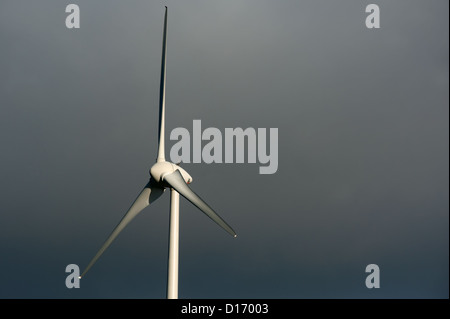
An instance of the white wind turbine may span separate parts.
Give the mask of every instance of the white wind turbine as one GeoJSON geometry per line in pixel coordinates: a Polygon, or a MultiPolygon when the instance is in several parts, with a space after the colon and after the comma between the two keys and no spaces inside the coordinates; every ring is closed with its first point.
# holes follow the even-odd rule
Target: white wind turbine
{"type": "Polygon", "coordinates": [[[179,244],[179,193],[183,196],[235,238],[237,236],[233,229],[206,203],[196,194],[191,190],[188,184],[192,182],[192,178],[183,168],[178,165],[165,160],[164,140],[165,126],[165,102],[166,56],[167,18],[167,5],[165,11],[162,51],[160,87],[159,120],[159,137],[158,154],[156,162],[150,169],[150,180],[138,196],[127,212],[82,273],[80,278],[84,276],[113,241],[129,222],[148,205],[160,197],[166,188],[170,188],[171,192],[169,243],[168,274],[167,289],[167,298],[172,299],[178,298],[178,266],[179,244]]]}

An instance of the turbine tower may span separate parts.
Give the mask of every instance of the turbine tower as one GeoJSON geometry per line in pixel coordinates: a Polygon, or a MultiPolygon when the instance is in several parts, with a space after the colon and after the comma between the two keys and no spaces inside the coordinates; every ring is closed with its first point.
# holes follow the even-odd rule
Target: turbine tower
{"type": "Polygon", "coordinates": [[[166,72],[166,53],[167,31],[167,5],[165,11],[163,35],[160,86],[159,113],[159,138],[157,159],[155,164],[150,168],[150,180],[138,196],[134,202],[80,276],[81,279],[90,269],[118,235],[132,219],[146,207],[156,200],[162,195],[166,188],[170,188],[171,197],[170,210],[169,247],[168,267],[167,290],[167,299],[178,299],[178,267],[179,245],[179,193],[235,238],[237,236],[234,230],[204,201],[187,186],[192,182],[192,177],[180,166],[165,160],[164,138],[165,130],[165,94],[166,72]]]}

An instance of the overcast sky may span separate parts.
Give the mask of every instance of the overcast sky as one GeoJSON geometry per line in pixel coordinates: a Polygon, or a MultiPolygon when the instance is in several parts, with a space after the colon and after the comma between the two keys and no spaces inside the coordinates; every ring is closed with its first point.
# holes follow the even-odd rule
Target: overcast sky
{"type": "Polygon", "coordinates": [[[168,192],[131,222],[81,282],[81,289],[67,289],[65,267],[73,263],[85,267],[149,179],[148,171],[156,159],[160,66],[164,5],[169,7],[168,19],[166,113],[166,157],[174,143],[168,136],[174,128],[183,127],[192,132],[193,119],[201,119],[203,128],[214,127],[224,133],[225,128],[278,128],[278,172],[270,175],[259,175],[259,163],[227,164],[186,163],[181,165],[195,178],[190,187],[206,200],[239,234],[235,240],[185,200],[181,199],[179,297],[186,298],[449,298],[449,1],[319,1],[315,0],[251,1],[72,1],[80,6],[80,29],[66,29],[66,1],[0,1],[0,200],[0,298],[165,298],[166,285],[169,213],[168,192]],[[381,289],[368,289],[365,285],[367,264],[378,264],[381,272],[381,289]],[[372,2],[380,6],[380,29],[367,29],[365,7],[372,2]]]}

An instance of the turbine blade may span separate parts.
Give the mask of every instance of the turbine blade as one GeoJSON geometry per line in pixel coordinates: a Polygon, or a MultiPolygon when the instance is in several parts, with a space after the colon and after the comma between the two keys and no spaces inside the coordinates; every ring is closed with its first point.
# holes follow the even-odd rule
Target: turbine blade
{"type": "Polygon", "coordinates": [[[164,138],[165,134],[165,95],[166,73],[166,49],[167,27],[167,5],[165,10],[164,25],[163,33],[162,52],[161,67],[160,88],[159,113],[159,138],[158,151],[157,162],[165,162],[165,142],[164,138]]]}
{"type": "Polygon", "coordinates": [[[186,183],[178,169],[174,173],[168,174],[164,176],[164,181],[177,191],[179,193],[193,204],[209,217],[230,234],[234,237],[237,236],[234,230],[205,202],[195,193],[194,193],[186,183]]]}
{"type": "Polygon", "coordinates": [[[146,207],[152,202],[159,198],[164,191],[164,189],[156,185],[156,183],[151,179],[138,196],[127,212],[123,217],[119,223],[112,232],[103,245],[97,253],[90,262],[84,271],[81,275],[80,278],[84,276],[97,260],[104,252],[110,245],[113,241],[131,220],[146,207]]]}

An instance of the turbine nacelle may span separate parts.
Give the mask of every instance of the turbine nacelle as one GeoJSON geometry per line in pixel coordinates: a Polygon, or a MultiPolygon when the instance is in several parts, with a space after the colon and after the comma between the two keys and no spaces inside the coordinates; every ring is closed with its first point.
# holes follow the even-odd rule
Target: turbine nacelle
{"type": "MultiPolygon", "coordinates": [[[[159,183],[163,182],[166,175],[174,173],[177,170],[179,170],[186,184],[190,184],[193,180],[190,174],[186,172],[183,168],[176,164],[169,162],[166,161],[162,162],[158,162],[153,165],[150,170],[150,174],[155,181],[159,183]]],[[[164,186],[169,187],[171,186],[168,186],[164,185],[164,186]]]]}

